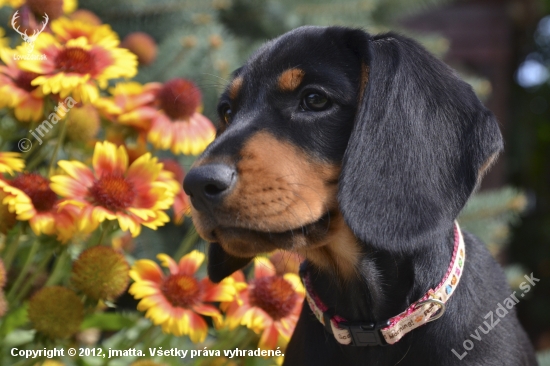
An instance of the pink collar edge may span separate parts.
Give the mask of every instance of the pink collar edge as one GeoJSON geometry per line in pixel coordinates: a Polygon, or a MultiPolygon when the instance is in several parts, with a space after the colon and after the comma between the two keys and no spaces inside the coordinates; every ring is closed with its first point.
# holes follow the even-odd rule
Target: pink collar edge
{"type": "Polygon", "coordinates": [[[446,303],[454,292],[460,281],[465,260],[465,246],[463,237],[458,224],[455,220],[454,231],[454,248],[450,264],[442,280],[435,289],[431,289],[421,298],[413,303],[402,312],[379,325],[371,324],[350,324],[342,317],[328,313],[329,309],[312,289],[308,273],[301,273],[303,283],[306,290],[306,299],[312,311],[320,323],[332,332],[338,343],[345,345],[365,346],[395,344],[407,333],[429,322],[439,319],[445,311],[446,303]]]}

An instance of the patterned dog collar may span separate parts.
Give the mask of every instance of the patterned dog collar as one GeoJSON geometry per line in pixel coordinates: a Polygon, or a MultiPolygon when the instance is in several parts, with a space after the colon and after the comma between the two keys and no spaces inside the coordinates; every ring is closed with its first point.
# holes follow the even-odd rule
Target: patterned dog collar
{"type": "Polygon", "coordinates": [[[400,340],[407,333],[425,324],[441,317],[445,311],[445,305],[455,290],[461,278],[465,257],[465,246],[462,234],[457,222],[455,222],[454,235],[454,248],[452,258],[448,269],[443,279],[435,289],[431,289],[420,299],[409,306],[406,310],[384,322],[376,323],[361,323],[349,322],[338,315],[334,315],[332,310],[325,305],[313,290],[308,272],[301,272],[302,280],[305,286],[307,302],[316,317],[341,345],[366,346],[394,344],[400,340]]]}

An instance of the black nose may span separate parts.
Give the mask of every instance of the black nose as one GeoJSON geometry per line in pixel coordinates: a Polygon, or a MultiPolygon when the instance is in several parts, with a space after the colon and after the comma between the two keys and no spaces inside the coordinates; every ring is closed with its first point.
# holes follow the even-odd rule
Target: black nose
{"type": "Polygon", "coordinates": [[[234,168],[224,164],[209,164],[191,169],[187,174],[184,180],[183,186],[185,191],[191,198],[193,206],[199,211],[203,211],[218,203],[224,195],[230,191],[236,180],[236,172],[234,168]]]}

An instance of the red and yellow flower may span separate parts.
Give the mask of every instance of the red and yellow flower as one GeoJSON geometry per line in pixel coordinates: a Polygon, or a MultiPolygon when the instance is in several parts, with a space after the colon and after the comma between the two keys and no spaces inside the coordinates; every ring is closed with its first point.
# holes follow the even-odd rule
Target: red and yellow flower
{"type": "Polygon", "coordinates": [[[16,172],[21,172],[25,167],[25,161],[21,158],[21,154],[16,152],[0,152],[0,173],[7,173],[12,175],[16,172]]]}
{"type": "Polygon", "coordinates": [[[145,316],[151,319],[155,325],[162,325],[163,332],[173,334],[177,336],[188,335],[194,343],[203,342],[207,335],[208,327],[206,322],[199,314],[212,317],[214,325],[218,327],[223,324],[223,318],[218,309],[212,305],[205,303],[209,302],[232,301],[236,292],[232,278],[227,278],[217,285],[212,283],[208,278],[198,279],[195,274],[203,262],[205,257],[203,253],[195,250],[186,255],[177,263],[167,255],[163,254],[156,255],[163,267],[168,268],[169,274],[165,275],[161,269],[155,262],[145,259],[136,261],[130,271],[130,277],[135,281],[128,291],[137,299],[141,299],[138,305],[138,310],[146,312],[145,316]]]}
{"type": "Polygon", "coordinates": [[[263,349],[274,349],[278,346],[286,345],[291,337],[297,322],[302,306],[305,295],[305,291],[300,279],[296,274],[287,273],[283,276],[277,276],[273,264],[266,258],[255,258],[254,267],[254,279],[250,281],[247,287],[243,286],[244,278],[238,271],[233,277],[237,283],[241,284],[241,289],[233,302],[222,304],[222,308],[226,313],[226,324],[231,330],[242,324],[257,333],[262,333],[260,338],[259,347],[263,349]]]}
{"type": "Polygon", "coordinates": [[[66,213],[60,214],[59,209],[62,204],[55,193],[50,187],[50,183],[48,179],[36,173],[24,173],[10,180],[0,180],[0,187],[6,194],[2,203],[8,206],[8,209],[16,214],[17,220],[28,221],[31,228],[36,235],[44,234],[51,235],[56,234],[56,224],[57,220],[63,221],[62,230],[69,230],[64,225],[68,224],[61,219],[66,213]]]}
{"type": "Polygon", "coordinates": [[[154,229],[164,224],[170,220],[165,212],[173,203],[175,182],[164,182],[159,179],[159,175],[162,170],[162,165],[148,153],[144,154],[129,165],[127,151],[123,146],[117,147],[111,142],[96,143],[92,162],[93,170],[81,162],[75,161],[59,161],[59,165],[67,174],[52,177],[51,188],[59,195],[66,198],[66,204],[71,204],[81,208],[79,228],[82,232],[89,233],[96,229],[100,223],[106,220],[117,220],[122,230],[131,232],[134,237],[139,235],[142,225],[154,229]]]}
{"type": "Polygon", "coordinates": [[[148,140],[157,148],[165,150],[169,149],[175,154],[189,154],[196,155],[202,152],[215,136],[215,129],[211,121],[200,113],[201,107],[201,93],[197,86],[191,81],[182,79],[173,79],[165,84],[158,92],[157,99],[161,110],[153,120],[148,135],[148,140]]]}
{"type": "Polygon", "coordinates": [[[113,122],[134,127],[140,132],[146,132],[150,127],[152,119],[158,115],[158,111],[155,105],[156,95],[161,86],[161,83],[150,83],[143,85],[136,82],[118,82],[115,87],[108,89],[113,97],[105,98],[99,98],[94,104],[102,113],[107,118],[113,122]]]}
{"type": "Polygon", "coordinates": [[[282,276],[286,273],[290,273],[299,274],[300,264],[306,259],[300,255],[300,254],[288,251],[282,250],[276,250],[269,255],[269,259],[275,268],[277,275],[282,276]]]}
{"type": "MultiPolygon", "coordinates": [[[[52,94],[59,94],[62,99],[70,95],[78,101],[87,102],[94,102],[99,96],[98,86],[105,89],[109,80],[116,78],[129,78],[135,76],[137,69],[137,57],[126,49],[108,45],[109,42],[93,44],[84,36],[74,39],[70,39],[63,44],[56,40],[53,35],[46,33],[41,33],[35,43],[34,52],[46,56],[35,60],[20,60],[18,66],[25,71],[40,74],[30,84],[39,87],[45,95],[52,94]]],[[[26,52],[23,48],[18,49],[20,53],[26,52]]]]}
{"type": "Polygon", "coordinates": [[[15,51],[8,48],[0,49],[0,58],[5,65],[0,65],[0,108],[8,107],[13,109],[16,119],[22,122],[37,121],[43,117],[44,103],[44,96],[41,89],[30,84],[39,74],[22,70],[18,66],[13,56],[15,51]]]}
{"type": "Polygon", "coordinates": [[[120,43],[118,35],[117,35],[108,24],[96,25],[81,21],[62,17],[52,22],[51,29],[59,42],[65,43],[73,39],[77,39],[84,36],[90,45],[98,45],[107,48],[117,47],[120,43]]]}
{"type": "Polygon", "coordinates": [[[163,172],[161,172],[161,179],[168,181],[173,181],[174,179],[177,183],[173,207],[174,217],[174,222],[178,225],[182,223],[185,215],[189,215],[191,208],[189,198],[185,193],[183,189],[183,184],[185,173],[180,164],[175,159],[164,159],[161,161],[163,164],[163,172]]]}
{"type": "Polygon", "coordinates": [[[55,218],[55,232],[57,239],[62,243],[66,243],[80,233],[78,224],[79,220],[80,208],[74,205],[68,204],[63,204],[62,200],[57,206],[57,210],[55,218]]]}

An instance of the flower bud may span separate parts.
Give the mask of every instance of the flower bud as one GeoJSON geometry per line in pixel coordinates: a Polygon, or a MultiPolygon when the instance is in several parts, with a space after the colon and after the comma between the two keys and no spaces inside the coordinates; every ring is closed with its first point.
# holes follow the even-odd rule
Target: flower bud
{"type": "Polygon", "coordinates": [[[127,35],[123,40],[121,44],[121,47],[129,49],[133,53],[137,55],[139,64],[147,66],[151,64],[155,61],[157,57],[157,53],[158,49],[155,40],[151,36],[146,33],[142,32],[134,32],[127,35]]]}
{"type": "Polygon", "coordinates": [[[98,133],[100,126],[100,118],[96,108],[91,105],[85,105],[81,107],[73,107],[69,112],[67,118],[67,136],[69,140],[77,142],[86,142],[92,140],[98,133]]]}
{"type": "Polygon", "coordinates": [[[26,2],[30,9],[37,19],[42,18],[46,13],[48,16],[50,21],[58,18],[63,15],[63,6],[64,0],[27,0],[26,2]]]}
{"type": "Polygon", "coordinates": [[[34,327],[38,332],[52,339],[60,339],[67,338],[75,334],[79,329],[83,319],[84,313],[83,305],[80,299],[75,292],[67,288],[60,286],[53,286],[43,288],[36,293],[29,302],[28,316],[34,327]]]}
{"type": "Polygon", "coordinates": [[[105,246],[95,246],[84,251],[74,263],[72,271],[71,283],[90,298],[96,300],[114,300],[126,290],[129,282],[129,267],[123,255],[112,248],[105,246]]]}
{"type": "Polygon", "coordinates": [[[88,10],[84,9],[79,9],[70,15],[70,19],[82,22],[88,24],[97,26],[102,24],[102,22],[100,18],[94,13],[88,10]]]}

